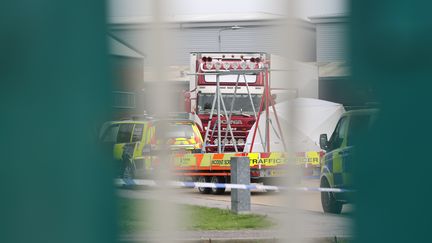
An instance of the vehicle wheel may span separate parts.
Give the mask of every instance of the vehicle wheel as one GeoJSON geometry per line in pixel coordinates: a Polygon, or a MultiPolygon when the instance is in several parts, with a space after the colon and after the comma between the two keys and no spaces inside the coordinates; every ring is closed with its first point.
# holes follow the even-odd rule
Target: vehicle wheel
{"type": "MultiPolygon", "coordinates": [[[[225,183],[225,181],[224,177],[218,176],[213,176],[211,179],[211,183],[217,183],[221,184],[225,183]]],[[[212,193],[212,194],[219,195],[223,194],[225,192],[225,188],[210,188],[212,193]]]]}
{"type": "Polygon", "coordinates": [[[127,163],[124,168],[123,173],[123,179],[134,179],[135,175],[135,169],[132,163],[127,163]]]}
{"type": "MultiPolygon", "coordinates": [[[[340,214],[342,210],[343,204],[335,199],[333,193],[329,192],[321,192],[321,200],[323,211],[327,213],[340,214]]],[[[320,183],[320,187],[325,188],[330,188],[330,186],[327,180],[328,179],[323,178],[320,183]]]]}
{"type": "MultiPolygon", "coordinates": [[[[211,188],[198,187],[199,192],[202,194],[210,194],[211,192],[211,188]]],[[[208,183],[210,181],[209,177],[201,176],[198,178],[198,182],[204,183],[208,183]]]]}

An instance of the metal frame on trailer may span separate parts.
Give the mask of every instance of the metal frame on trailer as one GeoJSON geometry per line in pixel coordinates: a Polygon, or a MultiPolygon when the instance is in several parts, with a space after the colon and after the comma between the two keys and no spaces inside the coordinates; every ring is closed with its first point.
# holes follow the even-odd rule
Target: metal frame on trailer
{"type": "Polygon", "coordinates": [[[245,84],[251,104],[256,122],[251,145],[250,152],[252,152],[257,132],[261,140],[264,152],[270,152],[270,126],[271,122],[270,118],[269,109],[270,105],[273,110],[282,142],[286,151],[286,146],[283,134],[276,110],[274,106],[274,102],[271,97],[269,78],[269,62],[264,60],[256,65],[254,62],[254,69],[249,68],[250,62],[243,60],[238,65],[238,69],[229,69],[229,67],[224,67],[221,61],[201,63],[197,73],[192,73],[189,75],[205,75],[207,74],[216,75],[216,92],[213,100],[202,149],[202,152],[205,152],[207,143],[210,140],[209,135],[210,130],[212,130],[211,137],[213,137],[217,125],[217,143],[218,153],[224,153],[226,144],[221,141],[226,141],[229,132],[236,153],[238,151],[237,142],[236,142],[231,125],[231,116],[232,118],[234,104],[237,96],[237,88],[240,82],[240,77],[243,77],[243,81],[245,84]],[[256,74],[259,73],[264,73],[264,91],[260,103],[258,114],[257,114],[246,78],[246,74],[256,74]],[[231,102],[229,114],[227,111],[220,88],[220,75],[237,75],[236,85],[234,91],[234,96],[231,102]],[[259,120],[264,109],[266,118],[264,140],[259,125],[259,120]],[[221,115],[225,115],[227,125],[223,140],[221,134],[221,115]],[[212,120],[216,110],[217,120],[215,124],[212,124],[212,120]],[[215,68],[214,69],[208,68],[204,70],[203,65],[208,65],[215,68]],[[221,108],[222,107],[223,113],[221,113],[221,108]]]}

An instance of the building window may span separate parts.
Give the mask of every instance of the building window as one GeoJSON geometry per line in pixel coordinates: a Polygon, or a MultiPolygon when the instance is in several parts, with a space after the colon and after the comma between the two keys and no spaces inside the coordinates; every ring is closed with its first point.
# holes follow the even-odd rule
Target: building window
{"type": "Polygon", "coordinates": [[[116,108],[136,108],[136,95],[134,92],[130,92],[114,91],[113,94],[113,107],[116,108]]]}

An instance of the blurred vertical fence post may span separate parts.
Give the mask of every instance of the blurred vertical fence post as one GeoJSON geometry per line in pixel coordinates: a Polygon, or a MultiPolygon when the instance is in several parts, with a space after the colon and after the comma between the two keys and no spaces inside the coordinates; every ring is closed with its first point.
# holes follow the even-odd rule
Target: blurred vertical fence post
{"type": "MultiPolygon", "coordinates": [[[[250,162],[248,157],[232,157],[230,162],[231,166],[231,183],[236,184],[241,184],[250,185],[250,162]]],[[[231,211],[237,214],[246,213],[250,213],[251,209],[251,194],[250,190],[232,189],[231,192],[231,211]]]]}
{"type": "Polygon", "coordinates": [[[105,23],[105,1],[100,0],[92,1],[77,0],[71,1],[41,0],[43,1],[2,1],[0,8],[0,77],[1,81],[0,96],[1,117],[0,124],[2,128],[0,143],[1,166],[0,171],[0,242],[82,243],[109,242],[116,242],[115,208],[112,181],[112,167],[108,158],[101,158],[103,153],[97,145],[97,130],[102,121],[109,119],[108,114],[111,103],[109,98],[110,90],[110,78],[107,71],[107,53],[105,23]]]}
{"type": "Polygon", "coordinates": [[[159,181],[163,186],[158,187],[154,192],[155,198],[149,205],[150,214],[144,215],[148,223],[152,225],[152,229],[141,229],[142,233],[150,235],[150,242],[175,242],[181,233],[179,228],[180,224],[185,222],[181,216],[179,207],[176,205],[178,193],[175,189],[167,186],[167,182],[174,179],[170,154],[170,147],[164,140],[168,135],[170,115],[176,108],[176,99],[172,96],[173,84],[169,79],[170,62],[174,55],[176,36],[172,34],[172,28],[170,28],[167,19],[170,1],[164,0],[154,0],[149,1],[152,12],[152,20],[149,25],[148,42],[145,47],[148,51],[147,63],[152,73],[148,77],[144,77],[147,83],[152,82],[154,85],[147,98],[148,105],[153,108],[153,113],[158,121],[156,131],[156,136],[159,142],[159,148],[156,153],[157,159],[155,163],[153,172],[155,180],[159,181]]]}
{"type": "Polygon", "coordinates": [[[430,146],[432,117],[430,113],[432,83],[431,82],[432,32],[431,1],[351,1],[352,16],[351,27],[351,48],[352,74],[356,85],[367,86],[374,89],[381,104],[380,115],[376,125],[362,146],[358,146],[355,173],[355,181],[358,187],[356,211],[356,242],[431,242],[430,221],[432,214],[430,209],[432,202],[430,192],[432,164],[429,154],[430,146]]]}

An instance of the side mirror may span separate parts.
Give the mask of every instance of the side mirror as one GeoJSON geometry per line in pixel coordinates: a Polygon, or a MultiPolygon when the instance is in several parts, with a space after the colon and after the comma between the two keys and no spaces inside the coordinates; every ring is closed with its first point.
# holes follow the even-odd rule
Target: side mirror
{"type": "Polygon", "coordinates": [[[327,134],[321,134],[320,137],[320,148],[324,150],[327,150],[328,148],[328,143],[329,143],[328,141],[327,134]]]}

